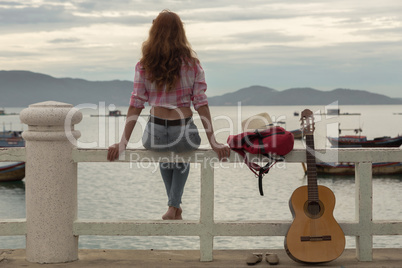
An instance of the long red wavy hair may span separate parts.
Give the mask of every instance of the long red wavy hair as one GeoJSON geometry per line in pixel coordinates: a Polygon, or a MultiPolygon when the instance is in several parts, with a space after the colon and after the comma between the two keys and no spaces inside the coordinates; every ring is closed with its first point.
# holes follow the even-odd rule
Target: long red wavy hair
{"type": "Polygon", "coordinates": [[[175,88],[180,79],[180,73],[183,62],[188,65],[192,65],[198,62],[196,55],[187,39],[182,21],[177,14],[168,10],[163,10],[153,22],[153,24],[149,32],[149,37],[142,45],[142,57],[140,61],[147,74],[147,78],[152,82],[155,82],[158,90],[163,90],[164,87],[168,91],[175,88]]]}

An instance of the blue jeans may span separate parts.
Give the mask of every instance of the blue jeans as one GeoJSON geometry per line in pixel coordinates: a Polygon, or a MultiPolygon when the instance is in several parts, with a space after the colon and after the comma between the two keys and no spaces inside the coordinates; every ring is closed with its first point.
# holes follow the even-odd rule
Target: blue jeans
{"type": "MultiPolygon", "coordinates": [[[[147,149],[159,152],[171,152],[180,153],[195,150],[199,147],[201,140],[197,128],[192,119],[186,125],[178,126],[166,126],[148,122],[145,129],[142,139],[143,145],[147,149]]],[[[185,184],[189,173],[190,167],[190,163],[169,163],[161,162],[159,164],[161,173],[165,186],[168,198],[168,206],[179,208],[185,184]]]]}

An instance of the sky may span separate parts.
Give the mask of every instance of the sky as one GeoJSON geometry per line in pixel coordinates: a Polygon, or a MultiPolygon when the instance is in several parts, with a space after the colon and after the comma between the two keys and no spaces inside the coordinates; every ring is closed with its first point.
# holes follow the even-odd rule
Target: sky
{"type": "Polygon", "coordinates": [[[182,17],[188,39],[199,58],[206,73],[209,96],[220,95],[254,85],[259,85],[281,90],[297,87],[310,87],[321,90],[332,90],[338,88],[357,89],[402,98],[402,0],[306,0],[302,1],[290,0],[114,0],[75,0],[71,1],[53,0],[0,0],[0,70],[26,70],[61,77],[80,78],[93,81],[120,80],[133,80],[135,63],[141,58],[141,45],[147,38],[152,21],[163,9],[169,9],[182,17]]]}

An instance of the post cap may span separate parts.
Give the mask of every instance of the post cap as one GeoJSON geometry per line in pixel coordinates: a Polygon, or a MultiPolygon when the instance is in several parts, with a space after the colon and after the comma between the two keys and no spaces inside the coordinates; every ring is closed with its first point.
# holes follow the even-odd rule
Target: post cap
{"type": "Polygon", "coordinates": [[[74,125],[78,123],[82,120],[82,113],[71,104],[54,101],[46,101],[29,105],[29,107],[21,111],[20,116],[21,121],[27,125],[40,126],[61,126],[66,124],[69,125],[74,125]]]}

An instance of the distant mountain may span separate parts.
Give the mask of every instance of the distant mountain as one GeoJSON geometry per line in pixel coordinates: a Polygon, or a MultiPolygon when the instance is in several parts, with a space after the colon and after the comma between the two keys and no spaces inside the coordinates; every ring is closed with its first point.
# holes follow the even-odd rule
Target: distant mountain
{"type": "MultiPolygon", "coordinates": [[[[133,86],[133,82],[116,80],[112,81],[89,81],[81,79],[63,78],[55,78],[47,75],[25,71],[0,71],[0,107],[25,107],[33,103],[51,100],[69,103],[75,105],[87,103],[94,103],[105,102],[106,105],[113,104],[117,106],[128,106],[133,86]]],[[[266,87],[260,86],[253,86],[219,96],[209,97],[209,105],[216,105],[224,106],[237,105],[238,101],[245,105],[316,105],[329,104],[337,100],[340,105],[359,105],[382,104],[402,104],[402,99],[392,98],[382,95],[360,90],[341,89],[337,89],[330,91],[322,91],[311,88],[293,88],[281,91],[266,87]]]]}
{"type": "Polygon", "coordinates": [[[63,78],[55,78],[47,75],[25,71],[0,71],[0,107],[25,107],[33,103],[51,100],[69,103],[75,105],[86,103],[95,103],[104,102],[107,104],[124,105],[128,105],[133,86],[133,82],[116,80],[112,81],[89,81],[81,79],[63,78]]]}
{"type": "Polygon", "coordinates": [[[338,101],[339,105],[375,105],[398,104],[402,104],[402,99],[398,98],[391,98],[383,95],[361,90],[341,89],[335,89],[331,91],[322,91],[311,88],[293,88],[281,91],[266,87],[258,86],[254,86],[246,88],[219,96],[209,97],[209,105],[226,106],[233,106],[240,102],[244,105],[253,105],[257,106],[264,105],[270,106],[277,105],[323,105],[332,103],[338,101]]]}

